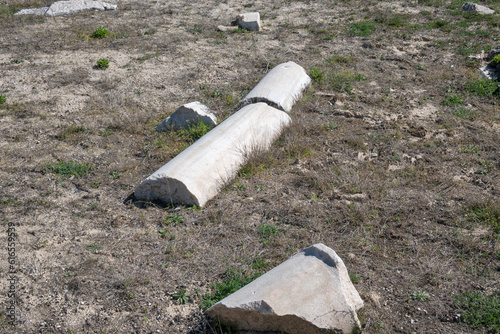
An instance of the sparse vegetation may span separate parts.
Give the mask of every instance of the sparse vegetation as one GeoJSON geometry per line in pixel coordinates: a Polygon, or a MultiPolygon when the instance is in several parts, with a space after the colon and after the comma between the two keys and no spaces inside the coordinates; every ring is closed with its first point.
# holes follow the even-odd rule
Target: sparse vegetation
{"type": "MultiPolygon", "coordinates": [[[[363,334],[404,332],[433,333],[495,333],[494,325],[468,304],[491,305],[480,312],[492,311],[500,277],[499,214],[500,193],[499,82],[482,78],[479,68],[489,63],[484,56],[499,46],[500,16],[464,14],[458,0],[378,1],[344,0],[236,2],[213,3],[121,0],[117,11],[83,13],[56,18],[12,14],[23,8],[49,6],[54,0],[0,0],[0,28],[3,34],[0,91],[0,220],[16,224],[18,264],[19,321],[10,326],[5,311],[2,324],[4,332],[203,333],[237,333],[211,322],[202,306],[207,307],[313,244],[322,242],[340,255],[366,307],[359,313],[363,334]],[[301,65],[313,81],[288,113],[293,121],[271,144],[267,151],[247,156],[234,177],[220,184],[220,192],[202,207],[136,198],[136,186],[211,129],[197,122],[184,131],[156,132],[155,127],[182,104],[198,101],[210,107],[221,123],[241,108],[239,103],[272,68],[289,60],[301,65]],[[231,25],[228,13],[240,13],[244,8],[260,12],[263,31],[251,32],[233,26],[218,30],[217,25],[231,25]],[[96,70],[99,57],[109,61],[107,70],[96,70]],[[453,302],[453,296],[466,297],[467,303],[453,302]],[[467,312],[478,314],[468,321],[467,312]]],[[[500,1],[484,0],[480,3],[500,11],[500,1]]],[[[203,182],[212,176],[200,165],[199,181],[203,182]]],[[[238,152],[247,152],[235,143],[238,152]]]]}
{"type": "Polygon", "coordinates": [[[261,275],[259,272],[253,274],[241,270],[229,268],[224,275],[225,279],[221,282],[211,284],[212,292],[204,295],[203,299],[200,305],[202,308],[207,309],[219,301],[223,299],[243,287],[257,278],[261,275]]]}
{"type": "Polygon", "coordinates": [[[67,177],[82,177],[87,176],[90,172],[94,170],[94,165],[88,162],[86,163],[78,163],[74,161],[65,161],[61,160],[53,163],[49,163],[45,165],[45,170],[48,172],[53,173],[57,176],[69,178],[67,177]]]}
{"type": "Polygon", "coordinates": [[[500,333],[500,292],[497,291],[488,296],[483,292],[474,291],[472,292],[466,292],[455,298],[457,304],[464,312],[462,315],[464,322],[474,329],[484,329],[492,333],[500,333]]]}

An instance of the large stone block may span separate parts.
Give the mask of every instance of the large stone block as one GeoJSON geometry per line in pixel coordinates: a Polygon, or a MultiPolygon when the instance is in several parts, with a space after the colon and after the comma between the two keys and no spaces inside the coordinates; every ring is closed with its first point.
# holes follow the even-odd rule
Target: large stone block
{"type": "Polygon", "coordinates": [[[274,68],[268,73],[240,103],[243,105],[259,102],[264,102],[278,109],[288,112],[290,111],[295,101],[299,99],[304,89],[310,84],[311,80],[302,67],[291,61],[279,65],[274,68]]]}
{"type": "Polygon", "coordinates": [[[260,14],[257,12],[249,12],[251,13],[246,13],[237,15],[236,19],[238,24],[241,28],[246,29],[252,31],[260,31],[261,27],[260,14]]]}
{"type": "Polygon", "coordinates": [[[363,302],[350,280],[346,267],[338,255],[331,249],[322,244],[317,244],[302,251],[241,289],[211,307],[207,312],[210,317],[217,319],[222,323],[230,325],[242,330],[265,331],[281,331],[291,334],[343,333],[348,334],[360,332],[360,324],[356,312],[363,307],[363,302]]]}
{"type": "Polygon", "coordinates": [[[168,204],[173,203],[202,206],[209,200],[217,195],[222,186],[234,177],[240,167],[253,152],[268,149],[272,142],[291,121],[290,117],[285,113],[261,102],[244,107],[205,135],[138,185],[135,190],[135,197],[139,199],[160,201],[168,204]]]}
{"type": "Polygon", "coordinates": [[[464,3],[462,7],[462,10],[478,14],[493,14],[496,12],[495,11],[485,6],[479,5],[475,3],[464,3]]]}
{"type": "Polygon", "coordinates": [[[57,16],[73,14],[80,12],[96,10],[102,11],[109,10],[113,10],[117,8],[117,5],[107,3],[98,1],[86,0],[72,0],[68,1],[62,1],[54,2],[49,8],[44,15],[51,16],[57,16]]]}
{"type": "Polygon", "coordinates": [[[178,108],[173,114],[168,117],[157,126],[156,130],[159,131],[178,130],[184,128],[189,128],[190,126],[197,125],[201,121],[206,125],[211,127],[217,125],[217,119],[215,115],[211,112],[209,108],[200,102],[197,101],[185,104],[178,108]]]}

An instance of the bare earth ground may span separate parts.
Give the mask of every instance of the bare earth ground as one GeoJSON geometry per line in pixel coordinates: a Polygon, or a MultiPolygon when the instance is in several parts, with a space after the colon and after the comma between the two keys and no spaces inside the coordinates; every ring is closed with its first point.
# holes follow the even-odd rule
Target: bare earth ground
{"type": "MultiPolygon", "coordinates": [[[[0,94],[7,98],[0,106],[0,217],[3,232],[11,222],[16,228],[16,322],[12,325],[7,315],[9,303],[8,233],[0,234],[0,331],[9,333],[219,333],[225,329],[209,321],[199,304],[213,291],[213,283],[226,281],[228,269],[250,274],[270,269],[304,248],[322,241],[342,257],[366,306],[359,314],[366,333],[481,333],[496,330],[466,325],[456,297],[473,290],[487,296],[500,291],[500,182],[500,99],[490,93],[479,96],[470,83],[479,82],[479,62],[466,56],[499,46],[500,17],[463,16],[457,0],[381,1],[196,1],[117,1],[120,10],[52,18],[12,15],[17,9],[47,5],[50,1],[0,0],[0,94]],[[303,66],[313,78],[313,84],[290,114],[294,123],[265,154],[253,158],[227,187],[203,209],[142,203],[131,196],[137,184],[193,142],[186,134],[157,134],[153,128],[183,103],[199,100],[210,106],[222,120],[237,110],[237,103],[274,65],[291,60],[303,66]],[[238,12],[260,11],[265,30],[257,33],[239,31],[217,32],[217,25],[229,25],[238,12]],[[65,177],[48,168],[52,163],[73,161],[94,167],[88,175],[65,177]],[[99,25],[111,33],[101,40],[89,37],[99,25]],[[108,70],[93,69],[99,58],[109,58],[108,70]],[[191,296],[184,305],[173,295],[183,289],[191,296]],[[368,22],[370,33],[359,32],[360,22],[368,22]]],[[[499,1],[482,3],[500,12],[499,1]]]]}

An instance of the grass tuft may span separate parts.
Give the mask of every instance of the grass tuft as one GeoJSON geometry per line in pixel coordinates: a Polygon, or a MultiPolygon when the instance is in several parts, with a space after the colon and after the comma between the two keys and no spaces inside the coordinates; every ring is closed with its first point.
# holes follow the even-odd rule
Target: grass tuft
{"type": "Polygon", "coordinates": [[[94,165],[90,163],[77,163],[74,161],[68,161],[70,162],[60,160],[60,161],[52,163],[45,164],[45,170],[48,172],[53,173],[57,176],[62,177],[72,177],[70,176],[79,177],[83,177],[89,174],[94,169],[94,165]]]}

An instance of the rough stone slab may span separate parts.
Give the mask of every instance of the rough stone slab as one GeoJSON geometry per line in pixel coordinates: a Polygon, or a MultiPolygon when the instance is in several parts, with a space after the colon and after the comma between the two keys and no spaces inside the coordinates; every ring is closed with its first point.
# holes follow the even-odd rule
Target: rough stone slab
{"type": "Polygon", "coordinates": [[[311,80],[302,67],[291,61],[279,65],[274,68],[268,73],[240,103],[243,105],[259,102],[264,102],[278,109],[289,112],[295,102],[301,95],[304,89],[310,84],[311,80]]]}
{"type": "Polygon", "coordinates": [[[50,7],[42,7],[40,8],[35,8],[23,9],[14,14],[15,15],[45,15],[45,14],[49,8],[50,7]]]}
{"type": "Polygon", "coordinates": [[[348,334],[360,332],[360,324],[356,312],[363,307],[363,302],[350,280],[347,270],[341,258],[331,249],[320,243],[307,248],[236,292],[224,299],[207,310],[208,315],[213,318],[242,330],[263,331],[281,331],[294,334],[344,333],[348,334]]]}
{"type": "Polygon", "coordinates": [[[241,28],[246,29],[252,31],[259,31],[261,30],[261,26],[260,15],[258,12],[251,12],[249,13],[245,13],[237,15],[236,19],[238,24],[241,28]]]}
{"type": "Polygon", "coordinates": [[[157,126],[156,130],[161,131],[178,130],[182,128],[186,129],[193,125],[197,125],[199,121],[210,127],[217,125],[217,119],[215,115],[211,112],[209,108],[200,102],[196,101],[183,105],[176,110],[173,114],[168,117],[157,126]]]}
{"type": "Polygon", "coordinates": [[[224,185],[235,176],[240,167],[253,152],[268,149],[272,142],[291,121],[290,117],[285,113],[261,102],[244,107],[205,135],[138,185],[135,190],[135,197],[139,199],[160,201],[169,204],[173,203],[202,206],[217,194],[224,185]]]}
{"type": "Polygon", "coordinates": [[[462,7],[462,10],[478,14],[491,14],[495,13],[495,11],[485,6],[480,5],[473,3],[464,3],[462,7]]]}
{"type": "Polygon", "coordinates": [[[109,10],[115,10],[118,6],[104,2],[88,0],[71,0],[69,1],[59,1],[52,4],[46,12],[45,15],[50,16],[57,16],[73,14],[80,12],[96,10],[102,11],[109,10]]]}

